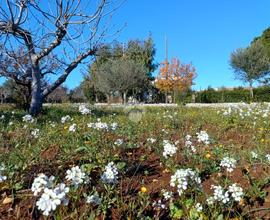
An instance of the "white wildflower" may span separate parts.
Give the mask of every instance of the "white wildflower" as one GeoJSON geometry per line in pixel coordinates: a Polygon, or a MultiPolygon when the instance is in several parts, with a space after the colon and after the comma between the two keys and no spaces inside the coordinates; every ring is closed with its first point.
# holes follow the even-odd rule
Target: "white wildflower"
{"type": "Polygon", "coordinates": [[[2,176],[2,171],[4,171],[5,170],[4,165],[1,165],[0,168],[0,183],[6,180],[7,178],[7,176],[3,175],[2,176]]]}
{"type": "Polygon", "coordinates": [[[69,132],[75,132],[77,127],[77,125],[75,123],[73,124],[69,127],[69,132]]]}
{"type": "Polygon", "coordinates": [[[86,174],[77,166],[76,166],[66,171],[66,175],[67,174],[65,178],[70,181],[71,181],[71,184],[77,187],[79,184],[83,183],[86,178],[86,174]]]}
{"type": "Polygon", "coordinates": [[[164,147],[163,156],[167,159],[169,155],[171,157],[172,156],[176,153],[177,149],[178,148],[174,145],[169,143],[169,141],[165,140],[163,142],[164,146],[162,147],[164,147]]]}
{"type": "Polygon", "coordinates": [[[79,106],[79,112],[84,115],[90,114],[91,112],[91,110],[86,107],[87,106],[83,104],[79,106]]]}
{"type": "Polygon", "coordinates": [[[243,190],[240,186],[236,186],[238,185],[234,183],[233,185],[232,183],[232,185],[228,187],[228,192],[230,192],[232,197],[235,200],[233,201],[239,202],[241,200],[244,193],[243,194],[243,190]]]}
{"type": "Polygon", "coordinates": [[[53,211],[56,210],[57,206],[61,204],[61,200],[57,195],[52,189],[45,188],[44,191],[44,192],[39,199],[36,204],[38,209],[42,211],[43,213],[43,215],[48,216],[52,210],[53,211]]]}
{"type": "Polygon", "coordinates": [[[89,196],[88,195],[86,199],[86,203],[91,203],[97,205],[101,204],[102,200],[97,193],[94,194],[89,196]]]}
{"type": "Polygon", "coordinates": [[[111,126],[111,130],[116,130],[118,126],[118,123],[114,122],[115,123],[111,123],[110,128],[111,126]]]}
{"type": "Polygon", "coordinates": [[[152,138],[148,138],[147,141],[153,144],[154,143],[156,142],[156,139],[152,138]]]}
{"type": "Polygon", "coordinates": [[[34,138],[38,138],[40,134],[40,130],[39,129],[35,129],[31,131],[31,134],[34,138]]]}
{"type": "Polygon", "coordinates": [[[24,122],[34,123],[32,122],[34,122],[34,118],[29,114],[26,115],[22,117],[22,118],[24,122]]]}
{"type": "Polygon", "coordinates": [[[196,203],[195,208],[197,211],[198,212],[202,212],[203,208],[201,204],[202,203],[196,203]]]}
{"type": "Polygon", "coordinates": [[[224,157],[221,162],[220,165],[221,167],[226,168],[226,169],[228,172],[232,172],[233,170],[236,166],[236,162],[237,162],[234,158],[224,157]]]}
{"type": "Polygon", "coordinates": [[[111,183],[113,184],[117,182],[117,178],[118,172],[117,168],[114,163],[115,162],[110,162],[105,168],[105,170],[101,177],[101,180],[106,183],[111,183]]]}
{"type": "Polygon", "coordinates": [[[157,200],[159,201],[154,201],[152,205],[155,209],[165,209],[166,208],[165,204],[163,204],[161,200],[157,200]]]}
{"type": "Polygon", "coordinates": [[[180,196],[183,192],[188,189],[188,186],[194,184],[199,185],[201,184],[201,180],[197,173],[189,168],[187,169],[180,169],[176,171],[174,175],[171,176],[170,185],[173,187],[177,186],[177,190],[180,196]]]}
{"type": "Polygon", "coordinates": [[[41,173],[40,173],[34,180],[32,184],[31,191],[34,192],[34,196],[36,196],[42,191],[46,188],[50,188],[53,184],[53,182],[55,179],[55,177],[54,176],[50,176],[49,179],[45,174],[41,173]]]}
{"type": "Polygon", "coordinates": [[[66,123],[66,122],[71,120],[71,117],[68,115],[64,116],[61,118],[61,123],[64,123],[62,124],[66,123]]]}
{"type": "Polygon", "coordinates": [[[163,194],[164,199],[166,200],[170,200],[172,198],[173,194],[171,191],[164,191],[163,194]]]}
{"type": "Polygon", "coordinates": [[[207,145],[210,143],[209,140],[209,136],[206,131],[200,131],[200,132],[195,134],[197,134],[197,139],[200,144],[201,142],[207,145]]]}
{"type": "Polygon", "coordinates": [[[266,154],[265,156],[268,163],[269,161],[270,163],[270,154],[266,154]]]}
{"type": "Polygon", "coordinates": [[[258,159],[258,155],[255,151],[251,151],[251,155],[252,159],[258,159]]]}
{"type": "Polygon", "coordinates": [[[123,144],[124,143],[123,139],[118,139],[113,143],[118,146],[119,146],[123,144]]]}

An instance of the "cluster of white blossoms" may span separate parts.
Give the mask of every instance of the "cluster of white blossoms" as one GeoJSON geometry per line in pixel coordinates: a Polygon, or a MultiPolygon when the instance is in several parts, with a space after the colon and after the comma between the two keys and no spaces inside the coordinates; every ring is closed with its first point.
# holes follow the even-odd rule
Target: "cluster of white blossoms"
{"type": "Polygon", "coordinates": [[[258,159],[259,156],[255,151],[251,151],[251,155],[252,159],[258,159]]]}
{"type": "Polygon", "coordinates": [[[86,125],[90,128],[98,130],[106,130],[108,131],[110,129],[114,131],[115,130],[118,128],[118,123],[114,122],[110,124],[104,123],[106,122],[101,122],[101,118],[100,120],[98,117],[97,122],[93,123],[89,123],[86,125]]]}
{"type": "MultiPolygon", "coordinates": [[[[40,197],[36,203],[37,208],[45,215],[47,216],[53,211],[61,204],[66,205],[68,204],[68,199],[66,196],[69,191],[69,187],[64,183],[57,184],[57,186],[54,182],[56,177],[52,176],[49,177],[42,173],[41,172],[34,180],[32,184],[31,191],[33,192],[34,196],[40,196],[40,197]]],[[[80,184],[83,183],[86,178],[86,174],[77,166],[76,166],[66,171],[66,175],[67,174],[65,178],[68,182],[69,186],[72,185],[76,187],[80,184]]]]}
{"type": "Polygon", "coordinates": [[[211,188],[215,190],[214,191],[213,196],[208,198],[206,202],[210,205],[214,204],[214,202],[221,202],[224,204],[226,204],[230,202],[240,202],[244,194],[243,191],[242,187],[238,186],[234,183],[235,184],[230,185],[226,191],[222,186],[216,186],[212,185],[211,188]]]}
{"type": "Polygon", "coordinates": [[[116,130],[118,127],[118,123],[114,122],[112,124],[111,122],[110,128],[111,126],[111,130],[116,130]]]}
{"type": "Polygon", "coordinates": [[[154,201],[152,205],[154,208],[154,209],[158,210],[167,208],[165,207],[167,206],[163,203],[162,202],[160,199],[158,201],[154,201]]]}
{"type": "Polygon", "coordinates": [[[86,203],[90,203],[91,205],[91,203],[97,205],[101,204],[102,200],[96,192],[95,194],[87,196],[86,199],[86,203]]]}
{"type": "Polygon", "coordinates": [[[34,118],[29,114],[26,115],[22,117],[23,122],[27,122],[32,123],[34,122],[34,118]]]}
{"type": "Polygon", "coordinates": [[[67,206],[68,200],[65,195],[69,192],[69,187],[68,187],[63,183],[60,184],[53,188],[54,184],[55,177],[53,176],[49,177],[42,173],[41,173],[33,181],[31,189],[35,196],[41,195],[37,202],[36,203],[37,208],[42,211],[43,215],[44,215],[48,216],[52,210],[53,212],[57,207],[59,205],[62,203],[67,206]]]}
{"type": "Polygon", "coordinates": [[[199,131],[201,132],[195,134],[197,134],[197,139],[199,143],[203,143],[207,145],[210,143],[209,140],[209,136],[206,131],[199,131]]]}
{"type": "Polygon", "coordinates": [[[83,104],[79,106],[79,111],[82,115],[86,115],[91,114],[91,110],[86,107],[87,106],[83,104]]]}
{"type": "Polygon", "coordinates": [[[34,194],[34,196],[36,196],[46,188],[50,188],[53,184],[53,182],[55,179],[54,175],[49,177],[42,173],[40,173],[34,180],[32,184],[31,190],[34,194]]]}
{"type": "Polygon", "coordinates": [[[48,216],[52,211],[56,210],[57,206],[59,206],[62,202],[65,206],[66,205],[68,204],[68,200],[66,197],[66,195],[69,191],[69,187],[66,187],[66,185],[62,183],[54,188],[55,189],[45,188],[44,191],[39,199],[36,203],[37,208],[42,211],[43,215],[48,216]]]}
{"type": "Polygon", "coordinates": [[[69,128],[69,132],[75,132],[77,127],[77,126],[74,122],[69,128]]]}
{"type": "Polygon", "coordinates": [[[86,178],[86,174],[77,166],[76,166],[66,171],[66,176],[65,178],[69,181],[71,181],[71,184],[75,186],[76,187],[78,187],[80,183],[81,184],[82,184],[86,178]]]}
{"type": "Polygon", "coordinates": [[[169,141],[168,140],[164,140],[163,143],[163,148],[164,148],[163,152],[163,156],[167,159],[169,155],[170,157],[172,156],[176,153],[177,149],[177,147],[173,144],[169,143],[169,141]]]}
{"type": "Polygon", "coordinates": [[[117,139],[114,143],[114,145],[120,146],[124,143],[123,139],[117,139]]]}
{"type": "Polygon", "coordinates": [[[229,172],[232,172],[236,166],[236,162],[237,162],[234,158],[226,157],[224,157],[220,163],[220,166],[224,168],[227,168],[225,169],[229,172]]]}
{"type": "Polygon", "coordinates": [[[71,120],[71,117],[68,115],[61,117],[61,123],[63,123],[63,124],[71,120]]]}
{"type": "Polygon", "coordinates": [[[175,174],[171,176],[170,185],[173,187],[177,186],[177,193],[178,191],[179,195],[182,195],[185,190],[187,190],[188,186],[194,184],[200,186],[201,184],[201,180],[197,173],[191,169],[189,168],[187,169],[178,169],[175,173],[175,174]]]}
{"type": "Polygon", "coordinates": [[[0,120],[4,120],[5,119],[5,115],[1,115],[0,120]]]}
{"type": "Polygon", "coordinates": [[[198,212],[202,212],[203,208],[201,204],[202,203],[196,203],[195,208],[197,211],[198,212]]]}
{"type": "Polygon", "coordinates": [[[101,179],[104,183],[115,184],[117,181],[118,170],[114,163],[115,162],[111,162],[106,165],[104,173],[102,174],[101,179]]]}
{"type": "Polygon", "coordinates": [[[156,139],[152,138],[147,138],[147,142],[153,143],[152,144],[156,142],[156,139]]]}
{"type": "Polygon", "coordinates": [[[31,135],[35,138],[38,138],[40,134],[40,130],[36,128],[37,129],[35,129],[31,131],[31,135]]]}
{"type": "Polygon", "coordinates": [[[98,130],[109,130],[109,127],[107,123],[101,122],[101,121],[99,118],[98,121],[95,123],[89,123],[86,125],[90,128],[92,128],[98,130]]]}
{"type": "Polygon", "coordinates": [[[0,168],[0,183],[6,180],[7,178],[7,176],[6,176],[1,173],[5,170],[4,165],[1,165],[0,168]]]}
{"type": "Polygon", "coordinates": [[[165,200],[170,200],[172,198],[173,194],[171,191],[169,191],[163,190],[163,196],[165,200]]]}
{"type": "Polygon", "coordinates": [[[269,161],[270,163],[270,154],[266,154],[265,157],[268,163],[269,161]]]}
{"type": "Polygon", "coordinates": [[[185,140],[185,147],[189,148],[193,153],[196,153],[196,149],[191,140],[192,136],[190,135],[186,135],[185,140]]]}

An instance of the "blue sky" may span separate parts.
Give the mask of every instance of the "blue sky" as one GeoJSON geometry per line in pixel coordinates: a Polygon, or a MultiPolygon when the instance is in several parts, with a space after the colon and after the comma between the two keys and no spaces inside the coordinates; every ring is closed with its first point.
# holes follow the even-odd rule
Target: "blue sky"
{"type": "MultiPolygon", "coordinates": [[[[198,76],[195,81],[196,85],[192,87],[197,90],[207,88],[209,85],[213,87],[227,86],[228,87],[242,85],[241,82],[234,80],[233,71],[230,69],[229,62],[230,53],[237,48],[241,47],[245,47],[257,36],[261,34],[263,30],[270,26],[270,0],[165,0],[126,0],[123,6],[117,10],[112,19],[112,23],[120,26],[126,23],[127,25],[121,32],[117,39],[121,42],[126,42],[130,39],[144,39],[151,33],[154,40],[157,52],[155,59],[158,63],[164,60],[165,53],[164,42],[164,36],[167,35],[168,40],[169,60],[173,57],[177,57],[182,61],[186,63],[191,62],[196,67],[198,76]]],[[[80,68],[71,73],[65,84],[70,88],[76,87],[82,79],[80,68]]]]}

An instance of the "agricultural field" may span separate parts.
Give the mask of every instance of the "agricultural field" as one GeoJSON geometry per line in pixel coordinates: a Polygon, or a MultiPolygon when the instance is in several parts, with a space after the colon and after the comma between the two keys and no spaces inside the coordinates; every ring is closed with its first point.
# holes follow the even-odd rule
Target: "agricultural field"
{"type": "Polygon", "coordinates": [[[16,110],[9,106],[0,107],[0,219],[186,219],[190,220],[261,219],[270,219],[270,105],[258,104],[220,108],[155,107],[143,108],[114,108],[64,105],[55,107],[51,106],[45,107],[42,114],[35,118],[22,111],[16,110]]]}

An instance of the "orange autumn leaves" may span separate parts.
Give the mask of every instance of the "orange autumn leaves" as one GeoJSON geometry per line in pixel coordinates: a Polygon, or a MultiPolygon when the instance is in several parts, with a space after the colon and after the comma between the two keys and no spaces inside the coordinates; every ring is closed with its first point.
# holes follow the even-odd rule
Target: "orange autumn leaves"
{"type": "Polygon", "coordinates": [[[176,58],[172,58],[171,63],[165,62],[161,63],[161,66],[160,71],[156,79],[155,84],[157,88],[164,92],[181,92],[185,91],[191,87],[196,76],[196,72],[195,67],[191,64],[183,64],[176,58]]]}

